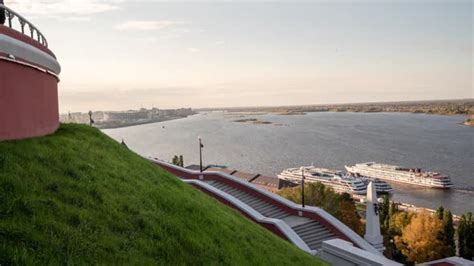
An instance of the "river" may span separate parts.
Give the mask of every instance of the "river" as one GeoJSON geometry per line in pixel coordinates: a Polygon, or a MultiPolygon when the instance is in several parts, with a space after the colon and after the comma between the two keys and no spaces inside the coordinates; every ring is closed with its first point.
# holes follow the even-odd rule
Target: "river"
{"type": "Polygon", "coordinates": [[[199,163],[198,136],[201,136],[204,145],[203,158],[205,164],[217,164],[247,172],[269,175],[276,175],[286,168],[312,164],[316,166],[343,170],[345,164],[371,161],[419,168],[440,172],[451,176],[456,188],[449,190],[441,190],[405,185],[392,184],[395,190],[392,196],[393,200],[413,204],[421,207],[436,208],[441,205],[452,210],[455,215],[474,210],[474,128],[460,125],[465,117],[403,113],[341,113],[329,112],[309,113],[304,115],[254,114],[243,114],[214,112],[195,115],[182,119],[129,127],[103,130],[108,135],[119,141],[123,139],[130,148],[140,154],[170,160],[175,155],[183,155],[186,165],[199,163]],[[233,121],[251,118],[271,122],[272,124],[239,123],[233,121]]]}

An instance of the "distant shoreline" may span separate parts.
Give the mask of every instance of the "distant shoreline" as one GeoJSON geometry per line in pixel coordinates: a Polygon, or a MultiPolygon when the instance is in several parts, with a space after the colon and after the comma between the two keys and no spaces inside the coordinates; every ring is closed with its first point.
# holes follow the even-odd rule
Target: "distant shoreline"
{"type": "Polygon", "coordinates": [[[341,104],[302,105],[298,106],[280,106],[258,107],[241,107],[219,108],[205,108],[195,110],[197,111],[225,111],[230,113],[237,112],[260,112],[277,113],[283,115],[303,115],[312,112],[350,112],[369,113],[390,112],[413,113],[435,114],[442,115],[474,115],[474,99],[465,99],[463,100],[448,100],[426,101],[402,102],[359,103],[341,104]]]}
{"type": "Polygon", "coordinates": [[[76,112],[77,113],[60,114],[60,121],[64,123],[70,123],[89,124],[92,118],[92,122],[95,127],[101,129],[107,129],[127,127],[145,124],[156,123],[183,118],[196,114],[191,108],[169,109],[160,109],[156,108],[148,109],[142,108],[138,110],[114,111],[98,111],[86,113],[76,112]]]}
{"type": "Polygon", "coordinates": [[[171,118],[168,118],[160,120],[156,120],[152,121],[151,120],[147,121],[141,121],[133,122],[125,124],[114,125],[110,124],[99,124],[99,123],[94,126],[98,128],[99,129],[111,129],[122,128],[140,125],[156,123],[158,123],[173,120],[181,119],[187,117],[175,117],[171,118]]]}

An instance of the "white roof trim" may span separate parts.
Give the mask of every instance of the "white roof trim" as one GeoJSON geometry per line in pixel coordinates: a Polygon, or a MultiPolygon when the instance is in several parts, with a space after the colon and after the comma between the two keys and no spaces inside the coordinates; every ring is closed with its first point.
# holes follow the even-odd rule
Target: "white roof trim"
{"type": "Polygon", "coordinates": [[[61,68],[58,62],[54,57],[38,48],[34,46],[9,36],[0,33],[0,52],[11,55],[26,60],[31,63],[44,67],[46,70],[50,70],[57,75],[61,72],[61,68]]]}

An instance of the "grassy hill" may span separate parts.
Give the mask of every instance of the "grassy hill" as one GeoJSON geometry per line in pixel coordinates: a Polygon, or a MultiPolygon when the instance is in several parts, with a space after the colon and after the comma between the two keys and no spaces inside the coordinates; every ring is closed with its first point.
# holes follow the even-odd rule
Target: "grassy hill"
{"type": "Polygon", "coordinates": [[[305,253],[229,208],[166,173],[97,130],[83,125],[65,124],[53,135],[29,140],[0,142],[0,265],[19,264],[190,264],[198,265],[223,264],[245,265],[266,264],[290,265],[321,264],[320,260],[305,253]]]}

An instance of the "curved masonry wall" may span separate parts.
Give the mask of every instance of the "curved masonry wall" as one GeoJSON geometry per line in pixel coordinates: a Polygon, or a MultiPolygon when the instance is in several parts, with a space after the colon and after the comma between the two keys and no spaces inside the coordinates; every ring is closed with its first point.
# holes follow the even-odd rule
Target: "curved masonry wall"
{"type": "Polygon", "coordinates": [[[58,79],[56,75],[60,73],[60,68],[53,54],[46,48],[41,48],[39,43],[34,45],[34,40],[25,39],[23,35],[19,34],[0,24],[0,140],[13,140],[46,135],[54,132],[59,127],[58,96],[58,79]]]}

